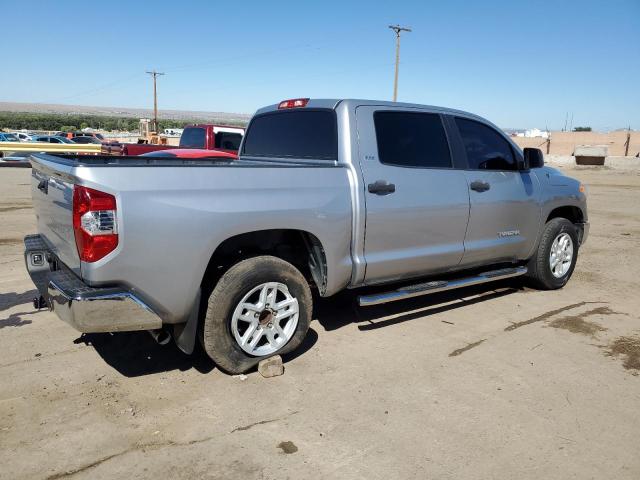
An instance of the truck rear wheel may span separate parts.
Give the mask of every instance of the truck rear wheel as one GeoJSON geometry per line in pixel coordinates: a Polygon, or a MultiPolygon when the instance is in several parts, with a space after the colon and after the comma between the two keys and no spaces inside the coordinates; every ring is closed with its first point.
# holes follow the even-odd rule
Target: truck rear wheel
{"type": "Polygon", "coordinates": [[[573,272],[576,264],[579,246],[576,228],[572,222],[564,218],[554,218],[545,225],[536,254],[530,259],[528,265],[528,276],[535,287],[546,290],[559,289],[567,283],[573,272]]]}
{"type": "Polygon", "coordinates": [[[241,261],[229,269],[220,279],[210,295],[202,332],[202,341],[206,352],[223,371],[233,374],[243,373],[251,369],[260,361],[273,355],[291,352],[301,345],[308,331],[312,313],[312,295],[306,279],[292,264],[274,256],[260,256],[241,261]]]}

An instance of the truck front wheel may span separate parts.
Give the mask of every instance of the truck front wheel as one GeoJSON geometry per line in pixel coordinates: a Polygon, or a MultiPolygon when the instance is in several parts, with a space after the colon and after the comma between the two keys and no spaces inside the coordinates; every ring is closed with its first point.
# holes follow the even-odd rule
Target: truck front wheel
{"type": "Polygon", "coordinates": [[[308,284],[303,275],[291,264],[274,256],[260,256],[241,261],[229,269],[220,279],[210,295],[202,332],[203,345],[207,353],[220,368],[227,373],[236,374],[248,371],[264,358],[293,351],[303,342],[308,330],[312,313],[312,295],[308,284]]]}
{"type": "Polygon", "coordinates": [[[536,254],[528,261],[528,276],[535,287],[546,290],[557,289],[561,288],[567,283],[573,272],[576,264],[579,246],[576,228],[572,222],[564,218],[554,218],[545,225],[536,254]]]}

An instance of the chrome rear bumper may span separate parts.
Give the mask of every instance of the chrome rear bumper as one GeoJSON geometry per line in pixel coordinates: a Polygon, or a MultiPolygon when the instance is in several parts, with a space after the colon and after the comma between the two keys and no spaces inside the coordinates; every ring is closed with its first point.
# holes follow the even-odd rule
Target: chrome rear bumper
{"type": "Polygon", "coordinates": [[[39,234],[25,237],[25,263],[32,280],[50,308],[63,320],[81,332],[90,333],[158,329],[162,327],[162,321],[148,306],[128,290],[117,287],[105,287],[95,288],[87,285],[71,271],[53,259],[51,253],[39,234]]]}

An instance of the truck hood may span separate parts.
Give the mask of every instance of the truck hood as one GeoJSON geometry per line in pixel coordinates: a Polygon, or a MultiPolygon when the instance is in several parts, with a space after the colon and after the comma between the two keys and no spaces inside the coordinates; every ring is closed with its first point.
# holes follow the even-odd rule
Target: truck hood
{"type": "Polygon", "coordinates": [[[561,171],[555,168],[547,166],[545,166],[537,171],[539,177],[542,182],[546,177],[547,183],[551,186],[570,186],[574,185],[578,187],[580,183],[573,178],[566,175],[561,171]]]}

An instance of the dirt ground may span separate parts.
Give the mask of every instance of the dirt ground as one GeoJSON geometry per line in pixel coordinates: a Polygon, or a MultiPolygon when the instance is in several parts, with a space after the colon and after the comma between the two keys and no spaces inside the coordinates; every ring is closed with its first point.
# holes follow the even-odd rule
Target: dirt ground
{"type": "Polygon", "coordinates": [[[245,379],[224,375],[202,356],[186,357],[173,346],[158,347],[147,333],[81,335],[47,311],[35,312],[30,302],[36,293],[24,269],[21,237],[36,230],[30,204],[29,169],[0,169],[0,479],[120,478],[313,479],[364,478],[513,479],[640,478],[640,211],[640,173],[608,170],[572,170],[589,188],[591,235],[581,252],[573,279],[561,291],[537,292],[513,282],[475,288],[366,309],[355,309],[351,293],[317,304],[314,322],[302,352],[286,360],[286,375],[268,380],[253,372],[245,379]]]}

